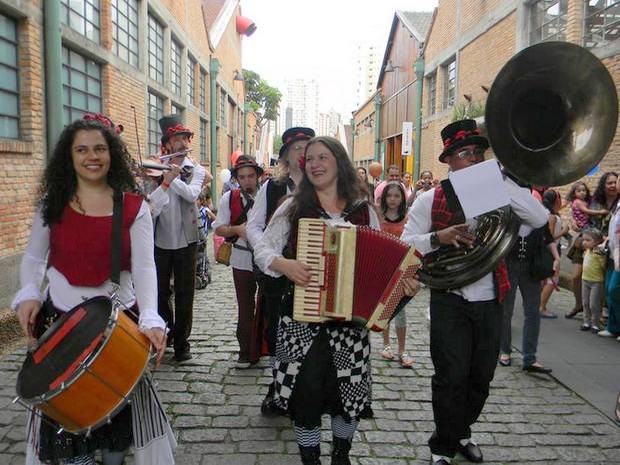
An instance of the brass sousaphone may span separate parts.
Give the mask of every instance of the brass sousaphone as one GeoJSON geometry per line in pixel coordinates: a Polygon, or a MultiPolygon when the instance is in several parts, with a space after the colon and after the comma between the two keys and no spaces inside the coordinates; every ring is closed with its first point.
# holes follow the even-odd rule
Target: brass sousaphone
{"type": "MultiPolygon", "coordinates": [[[[618,117],[618,99],[614,82],[607,69],[597,57],[582,47],[566,42],[544,42],[524,49],[505,64],[494,81],[486,102],[485,121],[488,139],[495,155],[509,174],[525,183],[544,186],[564,185],[582,177],[598,164],[605,155],[615,135],[618,117]]],[[[478,218],[477,237],[475,246],[445,251],[432,257],[419,272],[421,281],[435,289],[455,289],[474,282],[495,268],[500,259],[508,252],[518,237],[519,222],[508,206],[478,218]]]]}

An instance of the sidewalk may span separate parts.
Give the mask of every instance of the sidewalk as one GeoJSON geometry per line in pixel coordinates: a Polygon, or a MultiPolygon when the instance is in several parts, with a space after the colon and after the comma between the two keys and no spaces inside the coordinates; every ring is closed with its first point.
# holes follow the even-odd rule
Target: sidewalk
{"type": "MultiPolygon", "coordinates": [[[[172,364],[168,353],[165,363],[155,373],[180,443],[176,455],[178,464],[198,465],[249,464],[271,465],[300,463],[292,430],[287,418],[267,419],[260,416],[259,407],[270,378],[266,359],[255,368],[240,371],[234,368],[237,346],[235,335],[236,306],[230,269],[217,264],[214,268],[214,282],[203,291],[197,292],[192,340],[194,359],[181,365],[172,364]]],[[[475,426],[474,438],[482,447],[486,464],[514,463],[527,464],[577,463],[598,464],[620,464],[620,429],[612,421],[568,387],[568,383],[549,377],[524,374],[518,366],[497,369],[490,397],[479,421],[475,426]]],[[[373,387],[375,419],[362,421],[352,448],[353,463],[360,465],[428,464],[429,454],[426,442],[433,429],[430,382],[433,369],[429,354],[426,315],[429,293],[424,289],[407,309],[409,328],[408,346],[415,361],[413,370],[402,369],[396,361],[389,363],[382,360],[379,354],[382,345],[380,334],[373,334],[373,387]]],[[[16,374],[24,354],[22,350],[0,357],[0,465],[23,464],[25,411],[12,403],[16,374]]],[[[331,438],[326,420],[324,424],[323,464],[329,464],[328,451],[331,438]]],[[[542,361],[561,371],[545,345],[540,351],[542,361]]],[[[546,344],[551,341],[545,321],[541,339],[546,344]]],[[[452,463],[467,463],[461,456],[452,463]]],[[[572,327],[570,335],[582,336],[572,327]]],[[[521,340],[515,332],[515,342],[521,340]]]]}

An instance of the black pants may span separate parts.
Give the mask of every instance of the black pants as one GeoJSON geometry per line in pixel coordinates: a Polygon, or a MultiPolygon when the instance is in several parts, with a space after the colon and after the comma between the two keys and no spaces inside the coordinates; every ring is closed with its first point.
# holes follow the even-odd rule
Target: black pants
{"type": "Polygon", "coordinates": [[[496,300],[479,302],[469,302],[455,294],[432,290],[431,295],[431,334],[430,341],[431,355],[435,370],[432,380],[432,400],[436,430],[428,441],[432,453],[450,457],[455,455],[458,442],[471,436],[470,426],[476,421],[483,408],[489,393],[489,386],[493,377],[499,351],[499,343],[501,334],[502,308],[496,300]]]}
{"type": "Polygon", "coordinates": [[[262,274],[258,279],[259,293],[259,300],[262,307],[264,318],[267,326],[266,331],[269,355],[274,357],[276,345],[278,321],[280,314],[280,310],[282,299],[288,283],[286,277],[275,278],[262,274]]]}
{"type": "Polygon", "coordinates": [[[158,312],[170,329],[169,337],[173,338],[175,355],[190,350],[189,338],[192,326],[196,259],[196,243],[192,243],[185,248],[170,250],[155,247],[155,259],[157,270],[158,292],[158,312]],[[170,307],[170,280],[174,275],[174,315],[170,307]]]}
{"type": "Polygon", "coordinates": [[[255,307],[256,289],[257,287],[255,274],[251,271],[244,270],[233,268],[233,278],[236,291],[238,306],[238,317],[236,335],[240,347],[239,354],[239,361],[244,362],[257,362],[252,356],[251,344],[255,343],[252,339],[252,332],[254,324],[255,307]]]}

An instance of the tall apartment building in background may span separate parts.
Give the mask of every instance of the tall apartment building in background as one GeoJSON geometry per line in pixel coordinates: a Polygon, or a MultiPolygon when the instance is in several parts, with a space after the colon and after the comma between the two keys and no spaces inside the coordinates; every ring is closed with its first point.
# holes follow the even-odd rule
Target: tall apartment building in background
{"type": "Polygon", "coordinates": [[[342,119],[341,114],[336,112],[333,109],[328,112],[323,112],[319,113],[318,126],[316,127],[316,131],[317,135],[322,136],[334,136],[338,130],[338,126],[342,119]]]}
{"type": "Polygon", "coordinates": [[[355,75],[356,75],[356,108],[365,102],[374,92],[376,88],[380,65],[380,61],[379,48],[375,45],[358,45],[357,49],[355,75]]]}
{"type": "Polygon", "coordinates": [[[318,84],[314,79],[310,80],[302,79],[296,79],[285,82],[286,90],[281,102],[281,109],[280,113],[281,117],[280,126],[283,131],[291,127],[300,126],[317,128],[319,123],[319,89],[318,84]]]}

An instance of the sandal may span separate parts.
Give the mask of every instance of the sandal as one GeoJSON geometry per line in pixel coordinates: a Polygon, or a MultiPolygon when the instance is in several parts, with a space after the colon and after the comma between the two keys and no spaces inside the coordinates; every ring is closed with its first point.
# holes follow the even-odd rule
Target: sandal
{"type": "Polygon", "coordinates": [[[577,314],[582,312],[583,310],[583,308],[573,308],[573,309],[566,314],[565,313],[565,318],[570,319],[576,316],[577,314]]]}
{"type": "Polygon", "coordinates": [[[391,346],[388,345],[387,347],[386,345],[381,353],[382,358],[386,359],[387,360],[391,360],[394,358],[394,354],[392,349],[391,346]]]}
{"type": "Polygon", "coordinates": [[[409,356],[408,352],[405,351],[400,354],[400,363],[403,368],[408,368],[412,367],[413,363],[413,358],[409,356]]]}
{"type": "Polygon", "coordinates": [[[510,354],[501,354],[499,358],[498,363],[502,366],[506,367],[511,366],[511,359],[510,354]]]}

